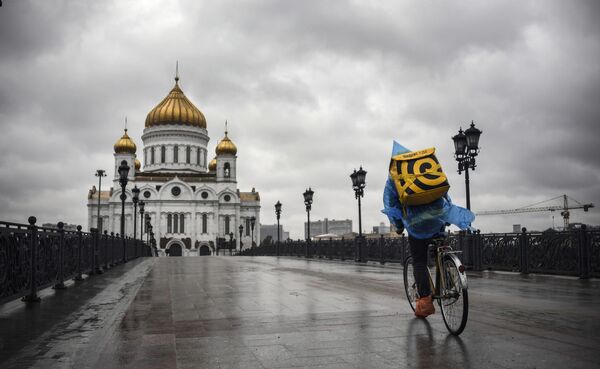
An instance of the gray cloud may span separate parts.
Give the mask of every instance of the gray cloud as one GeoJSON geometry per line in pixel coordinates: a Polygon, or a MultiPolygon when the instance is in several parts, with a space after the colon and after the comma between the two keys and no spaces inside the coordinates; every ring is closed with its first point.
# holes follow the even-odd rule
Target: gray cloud
{"type": "MultiPolygon", "coordinates": [[[[599,126],[600,46],[597,2],[498,2],[425,3],[378,2],[180,1],[131,2],[4,1],[0,13],[0,219],[24,222],[31,213],[43,220],[86,224],[86,195],[96,168],[113,168],[112,146],[121,134],[125,115],[129,116],[129,131],[140,148],[145,116],[171,89],[175,59],[180,61],[183,91],[207,115],[211,151],[223,134],[223,121],[230,120],[230,135],[238,147],[239,184],[242,191],[254,187],[261,192],[263,223],[274,223],[273,204],[279,199],[284,205],[284,227],[300,238],[305,214],[301,194],[310,185],[316,191],[312,218],[352,218],[357,228],[356,205],[348,176],[353,168],[363,165],[368,171],[363,213],[365,229],[385,220],[380,211],[392,138],[413,149],[435,146],[452,184],[451,194],[456,203],[464,204],[464,178],[457,174],[450,137],[473,118],[483,131],[479,164],[472,177],[472,202],[475,210],[519,207],[566,193],[580,201],[600,203],[599,126]]],[[[538,229],[550,226],[553,213],[514,217],[480,217],[476,225],[485,230],[506,231],[516,222],[538,229]]],[[[573,214],[573,220],[600,224],[599,211],[573,214]]]]}

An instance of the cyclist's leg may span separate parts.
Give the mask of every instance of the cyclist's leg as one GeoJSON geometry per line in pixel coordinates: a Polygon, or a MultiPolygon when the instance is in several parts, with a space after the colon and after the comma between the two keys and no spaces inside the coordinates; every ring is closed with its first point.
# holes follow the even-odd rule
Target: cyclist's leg
{"type": "Polygon", "coordinates": [[[429,296],[431,293],[428,270],[427,269],[428,248],[429,240],[424,238],[424,240],[415,238],[409,235],[409,244],[413,261],[413,268],[415,280],[417,284],[419,296],[422,297],[429,296]]]}

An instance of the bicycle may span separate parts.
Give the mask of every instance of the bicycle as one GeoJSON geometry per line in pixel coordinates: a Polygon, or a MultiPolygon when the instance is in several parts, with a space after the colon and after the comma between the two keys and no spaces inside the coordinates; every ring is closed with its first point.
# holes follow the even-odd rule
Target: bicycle
{"type": "MultiPolygon", "coordinates": [[[[434,250],[435,278],[432,277],[430,268],[428,263],[428,270],[433,300],[437,300],[446,327],[451,334],[457,336],[461,334],[465,328],[467,322],[468,312],[468,291],[467,278],[464,266],[457,256],[461,251],[453,251],[444,238],[434,238],[428,248],[428,254],[434,250]]],[[[418,297],[418,291],[413,272],[412,256],[410,255],[405,259],[403,272],[404,278],[404,284],[407,298],[413,311],[415,311],[415,304],[418,297]]]]}

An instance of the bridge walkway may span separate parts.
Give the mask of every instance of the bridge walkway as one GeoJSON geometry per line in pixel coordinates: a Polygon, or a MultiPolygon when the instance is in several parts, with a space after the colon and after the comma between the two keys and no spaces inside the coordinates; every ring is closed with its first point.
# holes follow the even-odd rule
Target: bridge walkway
{"type": "Polygon", "coordinates": [[[79,286],[51,293],[37,306],[26,308],[18,301],[0,307],[0,367],[5,368],[267,368],[571,368],[600,368],[600,281],[533,275],[523,277],[506,273],[470,273],[470,313],[467,328],[459,338],[448,335],[439,312],[425,320],[415,319],[404,297],[401,269],[396,267],[272,257],[223,257],[148,258],[110,270],[90,287],[79,286]]]}

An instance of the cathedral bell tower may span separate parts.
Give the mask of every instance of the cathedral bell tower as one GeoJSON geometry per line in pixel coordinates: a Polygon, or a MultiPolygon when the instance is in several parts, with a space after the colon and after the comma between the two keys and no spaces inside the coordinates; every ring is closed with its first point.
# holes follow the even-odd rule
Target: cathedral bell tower
{"type": "Polygon", "coordinates": [[[127,130],[125,127],[123,136],[114,144],[114,156],[115,160],[114,173],[114,177],[113,181],[119,181],[119,174],[118,169],[122,161],[125,160],[130,168],[128,178],[129,180],[133,180],[135,177],[136,168],[139,168],[139,162],[136,158],[136,145],[131,138],[127,135],[127,130]]]}
{"type": "Polygon", "coordinates": [[[236,160],[237,148],[233,142],[228,138],[227,123],[226,123],[225,137],[220,141],[215,150],[216,154],[216,172],[217,182],[237,182],[236,175],[236,160]]]}

